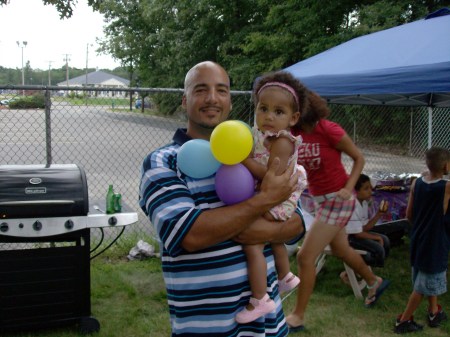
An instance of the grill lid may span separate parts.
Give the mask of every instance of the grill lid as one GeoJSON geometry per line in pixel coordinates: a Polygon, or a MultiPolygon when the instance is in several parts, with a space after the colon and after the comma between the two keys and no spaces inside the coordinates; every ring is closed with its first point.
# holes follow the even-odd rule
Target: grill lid
{"type": "Polygon", "coordinates": [[[80,167],[74,164],[54,164],[50,165],[0,165],[0,219],[43,217],[76,216],[84,216],[88,214],[89,208],[87,181],[84,170],[80,167]]]}

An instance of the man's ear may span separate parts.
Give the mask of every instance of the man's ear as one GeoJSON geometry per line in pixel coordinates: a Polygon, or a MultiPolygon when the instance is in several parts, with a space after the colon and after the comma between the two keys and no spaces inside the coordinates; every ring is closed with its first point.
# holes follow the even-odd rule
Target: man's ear
{"type": "Polygon", "coordinates": [[[186,108],[186,97],[184,94],[182,97],[182,107],[185,108],[186,108]]]}

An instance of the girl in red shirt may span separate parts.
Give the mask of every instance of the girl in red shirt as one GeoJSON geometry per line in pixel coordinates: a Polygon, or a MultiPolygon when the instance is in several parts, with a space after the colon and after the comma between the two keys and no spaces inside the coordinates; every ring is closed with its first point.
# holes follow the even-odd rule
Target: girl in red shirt
{"type": "Polygon", "coordinates": [[[354,187],[364,165],[363,155],[340,125],[326,119],[330,112],[324,100],[320,96],[308,90],[307,98],[304,103],[307,107],[295,127],[290,130],[295,136],[299,135],[303,138],[303,142],[299,149],[298,164],[303,165],[307,173],[309,191],[314,198],[315,210],[315,218],[297,255],[297,260],[301,281],[297,294],[297,299],[293,312],[286,318],[291,332],[304,330],[304,314],[315,284],[315,261],[327,245],[330,245],[334,255],[340,258],[367,282],[368,294],[365,300],[365,306],[370,307],[374,305],[383,292],[389,285],[389,281],[375,275],[359,255],[349,245],[345,228],[355,206],[354,187]],[[347,174],[341,160],[342,153],[348,155],[353,161],[351,172],[347,174]]]}

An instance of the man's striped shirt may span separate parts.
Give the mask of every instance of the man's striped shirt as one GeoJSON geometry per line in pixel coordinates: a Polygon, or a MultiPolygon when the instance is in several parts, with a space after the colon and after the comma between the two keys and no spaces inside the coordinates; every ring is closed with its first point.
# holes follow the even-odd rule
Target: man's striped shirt
{"type": "Polygon", "coordinates": [[[287,336],[288,332],[284,317],[278,292],[277,279],[272,251],[269,245],[264,250],[268,266],[267,287],[268,294],[277,303],[277,310],[249,324],[237,324],[234,317],[248,302],[251,294],[248,281],[246,259],[241,245],[231,240],[226,241],[203,250],[190,253],[184,250],[180,244],[200,214],[206,210],[223,206],[215,191],[214,175],[203,179],[195,179],[187,176],[180,172],[177,166],[177,153],[181,145],[190,140],[185,129],[178,129],[174,136],[173,142],[149,154],[143,163],[140,191],[140,205],[157,231],[161,244],[161,254],[163,274],[166,285],[171,322],[172,336],[221,336],[225,337],[240,336],[287,336]]]}

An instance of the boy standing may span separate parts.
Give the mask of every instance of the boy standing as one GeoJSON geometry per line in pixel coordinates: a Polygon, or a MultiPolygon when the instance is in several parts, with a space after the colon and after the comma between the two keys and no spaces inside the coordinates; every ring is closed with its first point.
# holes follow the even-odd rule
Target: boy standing
{"type": "Polygon", "coordinates": [[[412,267],[412,273],[413,289],[404,312],[398,316],[394,328],[394,332],[400,334],[422,330],[423,326],[413,321],[413,314],[425,295],[428,299],[428,315],[427,319],[429,327],[438,327],[442,321],[446,320],[447,316],[438,302],[438,297],[447,291],[446,274],[450,249],[450,225],[449,220],[450,182],[442,178],[447,173],[450,167],[450,150],[435,147],[426,151],[426,164],[430,173],[417,179],[412,183],[407,209],[407,218],[412,224],[411,236],[410,259],[412,267]]]}

